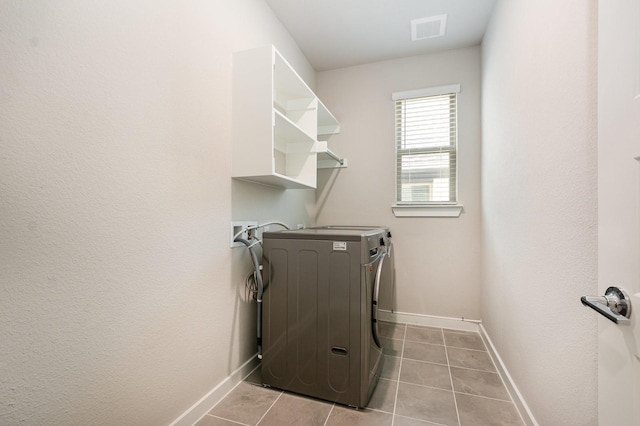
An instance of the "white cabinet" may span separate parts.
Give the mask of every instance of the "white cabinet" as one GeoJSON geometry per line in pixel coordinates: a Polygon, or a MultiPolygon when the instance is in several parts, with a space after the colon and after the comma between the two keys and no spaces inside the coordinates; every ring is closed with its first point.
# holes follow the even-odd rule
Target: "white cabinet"
{"type": "Polygon", "coordinates": [[[323,167],[332,162],[341,167],[339,157],[330,151],[324,141],[329,136],[339,132],[339,123],[287,62],[272,45],[234,54],[233,63],[232,135],[233,145],[232,177],[287,188],[316,188],[317,167],[323,167]],[[318,161],[318,150],[321,156],[329,156],[328,163],[318,161]]]}

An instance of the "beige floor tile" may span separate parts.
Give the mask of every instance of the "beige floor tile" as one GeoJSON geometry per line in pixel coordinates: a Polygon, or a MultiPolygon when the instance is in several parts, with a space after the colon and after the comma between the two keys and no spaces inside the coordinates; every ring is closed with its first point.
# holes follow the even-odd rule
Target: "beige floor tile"
{"type": "Polygon", "coordinates": [[[417,341],[423,343],[437,344],[442,345],[444,344],[443,335],[442,329],[438,328],[429,327],[407,326],[406,334],[405,335],[405,339],[411,341],[417,341]]]}
{"type": "Polygon", "coordinates": [[[402,340],[404,337],[406,325],[402,324],[379,321],[378,326],[379,336],[383,337],[402,340]]]}
{"type": "Polygon", "coordinates": [[[392,414],[367,409],[361,410],[357,410],[343,407],[335,406],[328,419],[326,425],[329,426],[391,426],[393,418],[392,414]]]}
{"type": "Polygon", "coordinates": [[[483,350],[487,351],[482,339],[478,333],[457,331],[449,330],[444,330],[444,335],[445,345],[455,347],[468,349],[483,350]]]}
{"type": "Polygon", "coordinates": [[[211,416],[210,415],[206,415],[193,426],[238,426],[239,423],[211,416]]]}
{"type": "Polygon", "coordinates": [[[505,400],[511,400],[502,381],[497,373],[474,370],[455,367],[450,367],[454,390],[457,392],[505,400]]]}
{"type": "Polygon", "coordinates": [[[400,376],[400,381],[409,383],[438,388],[446,390],[452,390],[450,373],[448,366],[420,361],[406,359],[402,361],[400,376]]]}
{"type": "Polygon", "coordinates": [[[380,379],[377,384],[375,389],[366,408],[393,413],[395,399],[398,382],[384,379],[380,379]]]}
{"type": "Polygon", "coordinates": [[[460,394],[456,394],[456,397],[460,419],[461,426],[525,426],[514,405],[511,401],[501,401],[470,395],[460,394]]]}
{"type": "Polygon", "coordinates": [[[281,392],[273,389],[265,388],[251,384],[242,382],[211,410],[209,414],[250,425],[256,425],[257,423],[277,399],[281,392]]]}
{"type": "Polygon", "coordinates": [[[427,426],[434,425],[439,426],[439,424],[426,421],[422,420],[405,417],[404,416],[394,415],[394,419],[393,426],[427,426]]]}
{"type": "Polygon", "coordinates": [[[383,352],[385,355],[392,356],[400,357],[402,353],[403,340],[387,338],[385,337],[380,337],[380,342],[383,347],[383,352]]]}
{"type": "Polygon", "coordinates": [[[458,425],[457,415],[455,405],[453,392],[404,383],[400,382],[398,390],[398,394],[396,404],[396,414],[417,419],[424,420],[445,425],[458,425]]]}
{"type": "Polygon", "coordinates": [[[392,380],[398,380],[398,373],[399,371],[401,358],[397,357],[389,356],[384,355],[384,361],[383,368],[381,374],[381,378],[392,380]]]}
{"type": "Polygon", "coordinates": [[[407,341],[404,345],[403,358],[405,358],[442,364],[447,364],[446,352],[444,346],[407,341]]]}
{"type": "Polygon", "coordinates": [[[449,363],[452,366],[468,368],[480,370],[496,372],[496,369],[488,352],[484,351],[463,349],[451,347],[446,347],[449,363]]]}
{"type": "Polygon", "coordinates": [[[334,404],[314,399],[292,394],[284,393],[269,410],[258,424],[260,426],[281,426],[287,424],[294,425],[298,424],[312,426],[320,426],[324,425],[334,404]]]}

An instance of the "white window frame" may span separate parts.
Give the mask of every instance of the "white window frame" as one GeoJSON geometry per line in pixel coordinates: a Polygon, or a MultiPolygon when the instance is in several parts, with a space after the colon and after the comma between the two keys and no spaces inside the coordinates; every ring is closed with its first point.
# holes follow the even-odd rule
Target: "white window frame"
{"type": "MultiPolygon", "coordinates": [[[[449,202],[405,203],[397,202],[391,206],[395,217],[459,217],[463,209],[463,205],[459,204],[458,181],[457,177],[458,173],[458,165],[457,145],[456,148],[456,189],[456,201],[449,202]]],[[[461,92],[461,84],[454,84],[452,85],[440,86],[414,90],[398,92],[393,92],[392,97],[394,103],[399,100],[423,97],[444,95],[453,93],[457,94],[461,92]]],[[[398,168],[397,142],[394,160],[395,164],[396,188],[397,188],[398,168]]],[[[459,107],[456,100],[456,109],[459,107]]],[[[456,128],[456,137],[459,132],[456,128]]],[[[396,200],[398,199],[396,193],[396,200]]]]}

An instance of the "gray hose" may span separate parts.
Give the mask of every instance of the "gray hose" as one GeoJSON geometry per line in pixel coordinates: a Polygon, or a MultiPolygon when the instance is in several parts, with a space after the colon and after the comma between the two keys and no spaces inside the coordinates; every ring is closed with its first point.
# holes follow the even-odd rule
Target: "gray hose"
{"type": "Polygon", "coordinates": [[[253,262],[258,289],[257,294],[257,330],[258,358],[262,360],[262,335],[261,331],[262,317],[262,303],[263,289],[264,291],[262,276],[259,263],[258,258],[251,244],[248,240],[238,237],[236,237],[233,241],[242,243],[248,248],[253,262]]]}

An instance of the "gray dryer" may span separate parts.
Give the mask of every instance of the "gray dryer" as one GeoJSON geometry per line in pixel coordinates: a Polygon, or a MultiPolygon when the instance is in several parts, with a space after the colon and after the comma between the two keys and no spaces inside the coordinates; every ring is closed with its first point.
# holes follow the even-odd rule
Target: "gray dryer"
{"type": "Polygon", "coordinates": [[[385,254],[384,242],[386,234],[384,229],[347,229],[312,228],[291,231],[267,232],[263,233],[263,278],[265,285],[262,320],[262,380],[266,385],[347,405],[358,407],[366,406],[380,376],[384,359],[377,328],[377,299],[385,254]]]}

